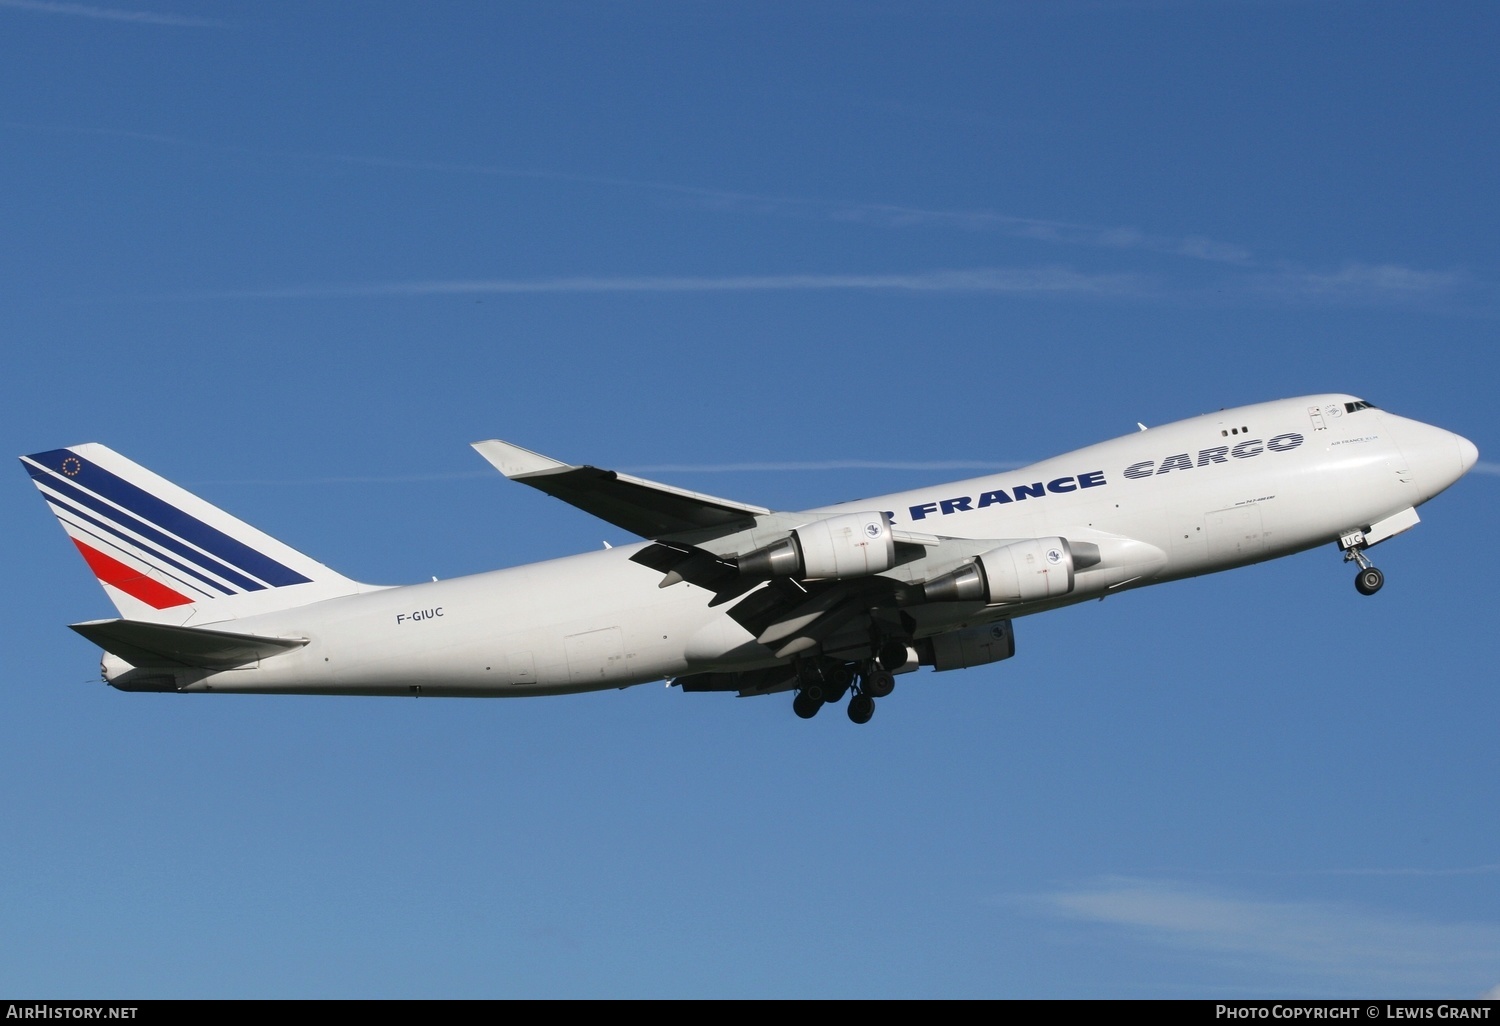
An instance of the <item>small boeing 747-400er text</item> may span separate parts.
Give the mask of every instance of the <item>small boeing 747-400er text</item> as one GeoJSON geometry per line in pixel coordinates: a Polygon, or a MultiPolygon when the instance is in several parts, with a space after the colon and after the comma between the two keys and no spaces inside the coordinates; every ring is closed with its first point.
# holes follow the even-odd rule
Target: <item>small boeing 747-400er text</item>
{"type": "Polygon", "coordinates": [[[1366,550],[1419,523],[1416,508],[1456,482],[1479,458],[1475,445],[1454,433],[1387,412],[1350,395],[1327,393],[1231,409],[1140,431],[1012,471],[800,512],[775,511],[588,466],[572,466],[495,439],[473,445],[501,473],[599,517],[644,541],[530,565],[399,587],[369,586],[344,577],[98,443],[23,456],[26,469],[121,615],[71,626],[103,650],[103,680],[123,691],[348,695],[499,696],[557,695],[666,681],[688,692],[791,693],[793,710],[804,719],[846,696],[849,719],[864,724],[901,675],[926,666],[944,672],[1012,657],[1016,618],[1157,583],[1212,573],[1334,543],[1357,568],[1356,589],[1371,596],[1384,582],[1366,550]]]}

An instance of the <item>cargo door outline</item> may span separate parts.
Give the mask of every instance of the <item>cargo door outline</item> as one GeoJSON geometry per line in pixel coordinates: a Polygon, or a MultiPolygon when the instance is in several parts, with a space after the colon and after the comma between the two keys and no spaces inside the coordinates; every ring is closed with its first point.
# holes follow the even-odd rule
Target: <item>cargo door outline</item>
{"type": "Polygon", "coordinates": [[[1210,561],[1237,562],[1252,561],[1265,554],[1266,540],[1261,509],[1256,505],[1244,505],[1205,514],[1204,523],[1210,561]]]}
{"type": "Polygon", "coordinates": [[[565,653],[568,666],[570,683],[579,684],[591,683],[617,676],[624,666],[622,630],[618,627],[610,627],[567,636],[564,640],[565,653]]]}

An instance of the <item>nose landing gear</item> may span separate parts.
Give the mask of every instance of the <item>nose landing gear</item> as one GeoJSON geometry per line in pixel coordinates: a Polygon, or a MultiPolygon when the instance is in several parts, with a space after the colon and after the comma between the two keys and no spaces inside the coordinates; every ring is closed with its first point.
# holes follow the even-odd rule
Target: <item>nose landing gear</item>
{"type": "Polygon", "coordinates": [[[1383,573],[1377,568],[1372,566],[1361,569],[1355,580],[1356,589],[1363,595],[1372,595],[1382,587],[1384,582],[1383,573]]]}
{"type": "Polygon", "coordinates": [[[1370,596],[1380,590],[1384,582],[1384,574],[1373,565],[1365,554],[1363,543],[1355,543],[1346,548],[1344,560],[1356,562],[1359,568],[1355,581],[1356,590],[1363,595],[1370,596]]]}

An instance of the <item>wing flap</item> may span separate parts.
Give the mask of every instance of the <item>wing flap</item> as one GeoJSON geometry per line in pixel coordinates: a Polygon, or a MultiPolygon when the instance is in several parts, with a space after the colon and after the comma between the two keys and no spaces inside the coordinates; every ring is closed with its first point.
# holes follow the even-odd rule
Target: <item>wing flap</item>
{"type": "Polygon", "coordinates": [[[710,529],[726,532],[752,527],[756,518],[772,513],[769,509],[702,494],[592,466],[572,466],[497,439],[473,443],[473,447],[506,477],[535,488],[641,537],[651,538],[710,529]]]}
{"type": "Polygon", "coordinates": [[[115,619],[87,622],[70,625],[77,633],[134,666],[141,667],[193,667],[221,670],[242,666],[304,646],[309,642],[304,638],[278,638],[128,620],[115,619]]]}

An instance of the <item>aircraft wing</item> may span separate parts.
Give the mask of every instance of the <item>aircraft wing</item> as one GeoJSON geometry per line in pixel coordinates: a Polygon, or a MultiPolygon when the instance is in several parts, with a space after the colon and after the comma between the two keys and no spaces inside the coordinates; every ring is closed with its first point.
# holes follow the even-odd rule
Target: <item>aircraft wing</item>
{"type": "MultiPolygon", "coordinates": [[[[496,439],[473,443],[473,447],[508,478],[529,485],[653,542],[632,555],[631,560],[663,574],[658,587],[667,588],[684,581],[712,592],[711,606],[730,604],[727,614],[782,659],[810,651],[838,636],[867,636],[873,631],[889,636],[909,636],[916,625],[902,608],[913,601],[914,590],[899,580],[875,574],[837,579],[775,578],[740,572],[741,554],[716,552],[702,546],[705,541],[757,527],[792,531],[804,525],[804,517],[697,493],[591,466],[573,466],[496,439]]],[[[898,564],[926,560],[943,569],[998,545],[996,541],[950,538],[893,529],[898,564]]],[[[710,674],[687,682],[688,689],[738,690],[743,694],[782,689],[786,681],[710,674]]]]}
{"type": "Polygon", "coordinates": [[[213,669],[232,669],[308,644],[305,638],[277,638],[120,619],[87,622],[69,625],[79,634],[134,666],[141,667],[162,667],[185,666],[213,669]]]}
{"type": "Polygon", "coordinates": [[[771,513],[770,509],[710,496],[591,466],[572,466],[497,439],[473,443],[473,448],[509,479],[527,484],[632,533],[650,539],[707,529],[728,534],[754,526],[756,519],[771,513]]]}

